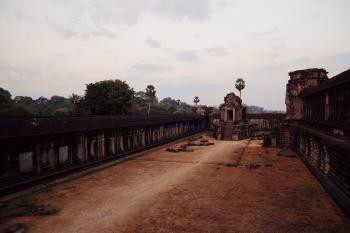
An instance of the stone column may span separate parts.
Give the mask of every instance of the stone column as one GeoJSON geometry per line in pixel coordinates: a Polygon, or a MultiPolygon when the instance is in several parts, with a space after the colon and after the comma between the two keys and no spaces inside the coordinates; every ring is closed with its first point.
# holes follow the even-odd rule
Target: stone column
{"type": "Polygon", "coordinates": [[[119,148],[121,152],[124,152],[125,148],[124,150],[124,143],[123,136],[119,136],[119,148]]]}
{"type": "Polygon", "coordinates": [[[228,112],[227,114],[227,110],[225,107],[224,112],[224,122],[227,122],[227,118],[229,118],[227,116],[228,112]]]}
{"type": "Polygon", "coordinates": [[[144,131],[141,136],[141,138],[142,146],[146,146],[145,133],[144,131]]]}
{"type": "Polygon", "coordinates": [[[98,157],[100,158],[104,158],[105,156],[105,142],[104,133],[102,130],[100,133],[99,131],[98,138],[98,157]]]}
{"type": "Polygon", "coordinates": [[[327,120],[325,121],[329,120],[330,114],[329,97],[329,95],[327,91],[325,99],[325,119],[323,120],[327,120]]]}

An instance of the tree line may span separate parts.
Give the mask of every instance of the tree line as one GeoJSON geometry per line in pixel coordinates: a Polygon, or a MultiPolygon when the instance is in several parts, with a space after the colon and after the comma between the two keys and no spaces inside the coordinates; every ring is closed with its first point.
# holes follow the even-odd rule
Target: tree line
{"type": "Polygon", "coordinates": [[[73,94],[67,98],[55,95],[50,98],[41,97],[34,99],[28,96],[15,96],[13,99],[10,92],[0,87],[0,116],[18,117],[25,116],[72,116],[95,115],[107,115],[111,114],[115,115],[128,113],[135,114],[173,113],[186,113],[191,112],[192,106],[184,102],[167,97],[158,102],[154,85],[148,85],[145,90],[136,92],[125,81],[117,80],[106,80],[88,84],[87,83],[85,92],[83,96],[73,94]]]}
{"type": "MultiPolygon", "coordinates": [[[[0,116],[18,117],[25,116],[69,116],[98,115],[107,115],[111,114],[115,115],[128,113],[137,114],[166,113],[188,113],[192,111],[192,106],[178,99],[177,100],[167,97],[159,102],[156,93],[156,88],[152,85],[148,85],[145,90],[136,92],[124,81],[117,79],[113,80],[106,80],[88,84],[87,83],[85,92],[83,96],[73,94],[67,98],[55,95],[50,98],[41,97],[34,99],[28,96],[18,96],[12,97],[10,92],[0,87],[0,116]]],[[[240,78],[236,80],[235,87],[239,92],[241,98],[241,92],[245,87],[245,81],[240,78]]],[[[195,96],[193,101],[196,106],[200,101],[199,97],[195,96]]]]}

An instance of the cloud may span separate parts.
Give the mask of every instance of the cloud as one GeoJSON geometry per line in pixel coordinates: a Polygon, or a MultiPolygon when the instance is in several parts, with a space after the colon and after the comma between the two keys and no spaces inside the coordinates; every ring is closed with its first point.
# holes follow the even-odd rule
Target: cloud
{"type": "Polygon", "coordinates": [[[90,30],[90,36],[103,36],[108,37],[112,39],[117,39],[118,37],[114,32],[105,28],[99,27],[96,29],[94,29],[90,30]]]}
{"type": "Polygon", "coordinates": [[[62,59],[67,57],[68,55],[65,53],[57,52],[59,53],[54,53],[53,56],[57,58],[61,58],[62,59]]]}
{"type": "Polygon", "coordinates": [[[162,65],[150,63],[143,63],[141,64],[135,64],[130,67],[129,72],[133,72],[145,74],[144,73],[150,74],[148,73],[156,73],[163,72],[171,70],[171,67],[167,65],[162,65]]]}
{"type": "Polygon", "coordinates": [[[10,0],[4,0],[0,1],[0,9],[7,9],[9,6],[10,0]]]}
{"type": "Polygon", "coordinates": [[[206,49],[206,51],[209,55],[216,56],[227,56],[228,54],[228,53],[225,48],[217,46],[216,46],[214,47],[213,47],[206,49]]]}
{"type": "Polygon", "coordinates": [[[350,69],[350,51],[346,51],[346,52],[334,54],[332,55],[326,56],[316,60],[318,65],[330,72],[331,76],[330,77],[344,71],[348,69],[350,69]]]}
{"type": "Polygon", "coordinates": [[[34,69],[20,68],[14,67],[5,63],[0,63],[0,81],[6,83],[10,83],[14,82],[16,85],[19,82],[23,84],[24,82],[26,83],[30,83],[39,82],[40,77],[39,73],[35,70],[34,69]]]}
{"type": "Polygon", "coordinates": [[[65,25],[60,25],[53,23],[50,24],[53,30],[54,30],[61,36],[65,39],[69,39],[78,35],[79,34],[78,32],[64,26],[65,25]]]}
{"type": "Polygon", "coordinates": [[[146,41],[146,42],[150,47],[155,48],[160,48],[161,46],[160,42],[157,40],[152,38],[148,38],[146,41]]]}
{"type": "Polygon", "coordinates": [[[115,32],[108,27],[112,24],[106,21],[95,21],[94,15],[99,15],[95,11],[92,2],[94,1],[78,2],[61,1],[59,2],[45,2],[41,5],[35,7],[39,9],[33,9],[31,5],[26,7],[14,5],[11,10],[13,17],[17,20],[25,22],[29,22],[43,26],[48,26],[64,39],[70,39],[74,37],[78,37],[82,39],[87,39],[94,36],[104,36],[113,39],[118,38],[115,32]]]}
{"type": "Polygon", "coordinates": [[[256,37],[263,37],[274,33],[280,30],[276,27],[273,28],[265,31],[250,33],[248,34],[252,37],[258,38],[256,37]]]}
{"type": "Polygon", "coordinates": [[[173,20],[180,20],[187,19],[191,21],[201,21],[209,18],[211,13],[213,12],[213,8],[214,0],[172,0],[145,0],[141,1],[137,0],[113,0],[95,1],[90,0],[87,4],[86,13],[91,16],[93,21],[100,24],[103,23],[122,24],[131,25],[137,24],[142,15],[146,13],[150,13],[157,16],[169,18],[173,20]]]}
{"type": "Polygon", "coordinates": [[[169,17],[176,20],[186,18],[193,21],[200,21],[209,18],[212,11],[212,0],[179,0],[173,1],[175,0],[158,0],[153,10],[156,13],[163,16],[169,17]]]}
{"type": "Polygon", "coordinates": [[[10,6],[12,14],[15,19],[34,23],[45,24],[49,26],[65,39],[69,39],[73,37],[88,38],[92,36],[105,36],[114,39],[118,37],[111,28],[120,25],[133,25],[138,23],[142,15],[149,13],[161,17],[169,18],[173,20],[180,20],[187,19],[190,21],[201,21],[210,18],[210,15],[213,11],[213,4],[214,0],[154,0],[107,0],[65,1],[46,1],[39,5],[24,4],[20,5],[16,2],[10,6]]]}
{"type": "MultiPolygon", "coordinates": [[[[15,1],[10,4],[2,4],[7,13],[11,13],[13,18],[18,21],[29,22],[50,27],[53,30],[64,39],[69,39],[74,38],[85,39],[102,36],[112,39],[117,39],[116,26],[125,25],[129,26],[137,24],[144,14],[151,14],[173,20],[177,20],[202,21],[209,18],[214,9],[214,0],[152,0],[102,0],[70,1],[60,0],[62,1],[45,1],[41,4],[36,5],[32,4],[20,4],[15,1]]],[[[161,43],[150,40],[146,42],[153,48],[159,48],[161,43]]]]}
{"type": "Polygon", "coordinates": [[[94,36],[95,37],[103,36],[108,37],[112,39],[116,39],[118,38],[116,34],[112,31],[105,28],[99,25],[93,24],[78,24],[63,22],[57,21],[54,19],[50,19],[52,20],[48,22],[44,22],[47,24],[55,31],[61,36],[65,39],[69,39],[75,37],[79,37],[85,39],[89,39],[89,38],[94,36]]]}
{"type": "Polygon", "coordinates": [[[333,54],[334,55],[325,56],[317,58],[313,58],[305,56],[303,56],[288,60],[289,61],[274,64],[269,66],[265,66],[259,70],[267,70],[271,71],[278,70],[285,72],[296,70],[312,68],[324,68],[328,71],[332,72],[332,76],[343,71],[350,68],[349,63],[350,65],[350,51],[346,51],[348,52],[333,54]]]}
{"type": "Polygon", "coordinates": [[[175,56],[177,60],[186,61],[197,61],[199,60],[197,54],[197,52],[193,50],[187,50],[185,51],[181,51],[176,53],[175,56]]]}
{"type": "Polygon", "coordinates": [[[59,52],[57,53],[53,53],[49,59],[48,60],[48,64],[51,65],[52,65],[58,62],[59,61],[64,59],[68,57],[69,56],[65,53],[61,53],[59,52]]]}
{"type": "Polygon", "coordinates": [[[261,57],[274,58],[279,56],[281,52],[284,48],[283,46],[270,46],[272,47],[268,48],[268,51],[264,53],[259,55],[261,57]]]}
{"type": "Polygon", "coordinates": [[[309,57],[305,56],[301,56],[301,57],[296,58],[289,61],[288,63],[295,65],[297,65],[308,64],[312,62],[312,59],[309,57]]]}

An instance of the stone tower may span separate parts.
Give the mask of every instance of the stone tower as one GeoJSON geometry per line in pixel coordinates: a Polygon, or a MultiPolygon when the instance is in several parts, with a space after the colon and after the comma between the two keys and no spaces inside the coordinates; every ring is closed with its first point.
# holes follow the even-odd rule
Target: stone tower
{"type": "Polygon", "coordinates": [[[287,84],[286,89],[286,96],[285,101],[287,112],[286,119],[292,120],[296,120],[301,119],[303,110],[303,105],[301,97],[299,96],[300,92],[309,87],[315,86],[319,85],[322,81],[328,80],[327,74],[328,72],[324,69],[313,68],[311,69],[300,70],[294,71],[289,73],[290,78],[287,84]]]}
{"type": "Polygon", "coordinates": [[[227,122],[236,122],[236,123],[242,120],[242,115],[243,109],[242,102],[241,98],[237,96],[232,92],[228,94],[227,94],[224,100],[225,103],[220,106],[219,109],[221,113],[221,120],[226,123],[227,122]]]}

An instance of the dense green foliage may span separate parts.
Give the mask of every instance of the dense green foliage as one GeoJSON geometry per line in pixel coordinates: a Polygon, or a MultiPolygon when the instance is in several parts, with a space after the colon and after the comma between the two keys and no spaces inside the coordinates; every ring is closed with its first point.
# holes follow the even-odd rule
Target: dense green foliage
{"type": "Polygon", "coordinates": [[[126,82],[119,80],[105,80],[96,83],[88,84],[86,88],[84,100],[90,114],[96,115],[103,114],[125,114],[129,110],[132,105],[132,101],[134,93],[134,91],[126,82]]]}
{"type": "Polygon", "coordinates": [[[0,104],[7,104],[11,102],[11,96],[10,92],[0,87],[0,104]]]}
{"type": "Polygon", "coordinates": [[[11,94],[6,90],[2,88],[0,88],[0,115],[5,115],[10,113],[11,105],[11,94]]]}
{"type": "Polygon", "coordinates": [[[167,97],[162,100],[158,102],[156,95],[154,99],[154,100],[149,99],[145,93],[141,91],[136,93],[135,94],[133,102],[133,109],[132,109],[134,113],[142,113],[146,114],[148,110],[149,103],[151,102],[152,104],[152,109],[151,114],[162,113],[177,113],[181,112],[186,113],[190,113],[192,108],[191,106],[185,103],[181,103],[178,107],[176,100],[172,99],[171,97],[167,97]]]}
{"type": "Polygon", "coordinates": [[[0,87],[0,116],[56,116],[79,115],[119,114],[131,113],[132,114],[147,114],[151,105],[152,107],[150,114],[169,113],[187,113],[191,112],[192,107],[184,102],[167,97],[158,102],[155,89],[153,85],[148,85],[144,91],[135,92],[126,82],[119,80],[106,80],[86,85],[85,96],[80,96],[73,94],[68,98],[55,95],[48,99],[40,96],[37,100],[27,96],[17,96],[12,99],[10,92],[0,87]]]}
{"type": "Polygon", "coordinates": [[[146,94],[145,92],[146,96],[150,99],[148,100],[151,101],[151,102],[155,100],[156,92],[155,87],[152,85],[148,85],[146,88],[146,94]]]}
{"type": "Polygon", "coordinates": [[[63,97],[57,96],[53,96],[49,99],[44,97],[40,97],[35,100],[30,97],[26,96],[17,96],[13,99],[11,99],[11,94],[7,91],[1,88],[0,89],[0,116],[31,116],[33,115],[37,116],[44,115],[46,116],[51,115],[68,115],[70,110],[69,100],[63,97]]]}

